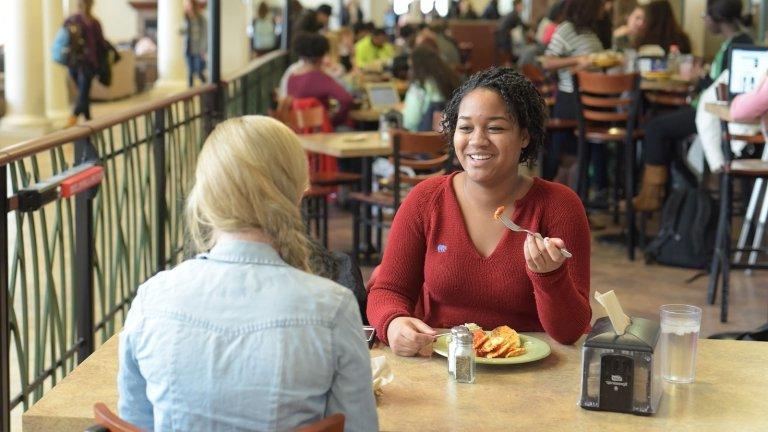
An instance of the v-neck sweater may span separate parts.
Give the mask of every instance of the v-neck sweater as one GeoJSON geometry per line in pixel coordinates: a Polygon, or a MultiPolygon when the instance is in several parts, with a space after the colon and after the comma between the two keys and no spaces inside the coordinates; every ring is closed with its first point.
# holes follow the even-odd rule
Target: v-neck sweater
{"type": "Polygon", "coordinates": [[[488,330],[506,324],[518,331],[544,331],[560,343],[573,344],[588,328],[592,314],[588,298],[590,289],[590,235],[585,210],[577,195],[567,187],[535,178],[529,191],[516,202],[511,218],[520,226],[539,232],[546,237],[561,238],[573,255],[558,270],[542,274],[532,271],[526,264],[523,250],[526,234],[507,230],[490,256],[484,257],[477,250],[468,233],[462,212],[452,184],[453,174],[427,180],[416,186],[407,196],[394,219],[381,265],[370,285],[366,315],[381,339],[387,342],[386,328],[395,317],[413,316],[436,328],[446,328],[472,322],[488,330]]]}

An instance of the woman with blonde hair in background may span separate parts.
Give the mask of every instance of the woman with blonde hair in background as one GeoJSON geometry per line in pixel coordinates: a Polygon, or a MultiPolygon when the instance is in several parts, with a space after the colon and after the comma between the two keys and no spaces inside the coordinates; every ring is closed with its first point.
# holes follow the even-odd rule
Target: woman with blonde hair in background
{"type": "Polygon", "coordinates": [[[231,119],[218,125],[207,139],[198,160],[194,184],[187,201],[187,219],[191,240],[202,253],[171,270],[158,273],[138,289],[119,341],[120,368],[118,378],[120,417],[144,429],[197,431],[220,430],[290,430],[337,412],[346,415],[346,431],[378,430],[371,380],[370,356],[364,339],[358,305],[350,291],[332,282],[309,273],[309,243],[298,205],[308,184],[307,160],[296,135],[286,126],[273,119],[256,115],[231,119]]]}

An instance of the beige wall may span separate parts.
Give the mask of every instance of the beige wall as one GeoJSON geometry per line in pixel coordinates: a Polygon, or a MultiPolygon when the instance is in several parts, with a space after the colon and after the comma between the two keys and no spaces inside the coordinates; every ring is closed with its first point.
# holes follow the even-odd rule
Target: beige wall
{"type": "Polygon", "coordinates": [[[138,16],[134,8],[129,5],[128,0],[95,0],[94,9],[93,14],[98,17],[101,22],[105,37],[113,43],[128,41],[137,37],[138,23],[138,16]]]}

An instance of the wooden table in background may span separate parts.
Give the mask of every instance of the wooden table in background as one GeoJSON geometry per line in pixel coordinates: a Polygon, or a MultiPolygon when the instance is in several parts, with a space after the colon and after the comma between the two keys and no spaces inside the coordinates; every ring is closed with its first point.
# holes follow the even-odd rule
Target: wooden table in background
{"type": "MultiPolygon", "coordinates": [[[[481,430],[561,431],[566,430],[589,431],[768,431],[768,399],[764,396],[768,385],[768,376],[765,372],[768,355],[768,343],[699,339],[696,380],[693,384],[664,384],[664,393],[658,413],[649,417],[585,410],[579,407],[581,371],[581,340],[575,346],[562,346],[540,332],[535,335],[552,346],[551,356],[530,364],[499,366],[478,366],[476,384],[457,384],[448,377],[445,359],[436,355],[430,358],[406,358],[395,356],[387,347],[372,349],[371,356],[385,355],[395,376],[393,382],[383,388],[383,394],[377,399],[380,428],[386,431],[458,431],[481,430]]],[[[58,431],[79,432],[92,423],[92,405],[101,400],[112,410],[116,409],[117,398],[116,377],[118,365],[118,336],[114,336],[23,415],[23,432],[58,431]]]]}
{"type": "Polygon", "coordinates": [[[691,90],[692,83],[690,82],[674,80],[656,80],[642,79],[640,85],[640,89],[644,91],[659,91],[663,92],[686,93],[691,90]]]}
{"type": "Polygon", "coordinates": [[[368,108],[362,108],[360,109],[354,109],[349,111],[349,118],[356,122],[378,122],[381,114],[379,110],[368,108]]]}
{"type": "Polygon", "coordinates": [[[298,135],[304,150],[340,158],[368,157],[383,156],[391,154],[391,147],[389,142],[385,142],[381,140],[379,131],[373,132],[349,132],[321,133],[302,135],[298,135]]]}

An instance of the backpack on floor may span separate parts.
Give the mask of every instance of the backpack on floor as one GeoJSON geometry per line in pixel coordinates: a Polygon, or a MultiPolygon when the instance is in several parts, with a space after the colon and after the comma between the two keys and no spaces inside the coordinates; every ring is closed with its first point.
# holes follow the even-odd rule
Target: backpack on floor
{"type": "Polygon", "coordinates": [[[679,189],[674,190],[666,201],[662,210],[660,231],[657,236],[645,249],[645,258],[647,263],[655,262],[660,264],[679,267],[702,269],[706,268],[710,263],[714,247],[717,216],[715,201],[703,190],[689,186],[685,186],[679,189]]]}

